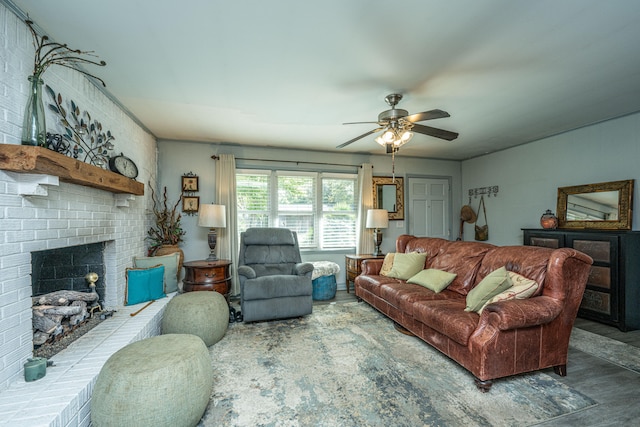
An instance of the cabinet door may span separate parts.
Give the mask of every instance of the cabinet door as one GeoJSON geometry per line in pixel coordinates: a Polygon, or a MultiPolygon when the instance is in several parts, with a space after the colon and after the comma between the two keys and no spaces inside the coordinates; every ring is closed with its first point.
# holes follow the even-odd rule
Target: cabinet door
{"type": "Polygon", "coordinates": [[[565,234],[561,232],[547,231],[540,231],[524,230],[524,243],[525,245],[546,247],[554,249],[565,247],[565,234]]]}
{"type": "Polygon", "coordinates": [[[594,261],[592,265],[583,299],[580,308],[580,314],[586,317],[613,322],[619,322],[619,291],[617,286],[619,273],[618,264],[618,236],[612,235],[572,234],[567,236],[567,245],[592,257],[594,261]]]}

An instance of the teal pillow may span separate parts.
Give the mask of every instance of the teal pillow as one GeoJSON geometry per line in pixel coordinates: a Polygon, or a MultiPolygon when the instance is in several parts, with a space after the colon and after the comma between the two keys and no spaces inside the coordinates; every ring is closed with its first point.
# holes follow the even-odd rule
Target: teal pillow
{"type": "Polygon", "coordinates": [[[178,289],[178,266],[180,254],[177,252],[168,255],[149,257],[134,257],[134,267],[139,268],[147,268],[161,264],[165,266],[164,279],[164,289],[166,293],[176,292],[178,289]]]}
{"type": "Polygon", "coordinates": [[[419,272],[424,269],[426,258],[426,253],[395,253],[393,260],[393,266],[386,276],[403,280],[407,280],[415,275],[419,272]]]}
{"type": "Polygon", "coordinates": [[[133,305],[148,301],[154,300],[165,297],[164,286],[164,274],[165,268],[162,264],[148,268],[126,268],[125,305],[133,305]]]}
{"type": "Polygon", "coordinates": [[[438,293],[445,289],[455,278],[458,275],[446,271],[435,269],[425,269],[410,278],[407,282],[425,287],[436,293],[438,293]]]}
{"type": "Polygon", "coordinates": [[[469,292],[466,298],[466,306],[465,311],[472,311],[481,312],[482,308],[487,301],[504,291],[512,287],[512,282],[508,273],[505,267],[500,268],[495,270],[488,275],[477,285],[469,292]]]}

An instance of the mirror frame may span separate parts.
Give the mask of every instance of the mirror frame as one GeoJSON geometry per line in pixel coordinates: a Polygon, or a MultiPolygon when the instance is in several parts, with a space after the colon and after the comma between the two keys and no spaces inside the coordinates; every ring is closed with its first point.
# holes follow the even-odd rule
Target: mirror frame
{"type": "Polygon", "coordinates": [[[557,203],[558,228],[567,229],[592,229],[615,230],[630,230],[632,223],[632,201],[634,180],[617,181],[558,188],[557,203]],[[569,195],[598,192],[607,192],[610,191],[619,191],[618,208],[618,220],[604,221],[567,221],[567,199],[569,195]]]}
{"type": "Polygon", "coordinates": [[[377,177],[373,176],[373,204],[374,208],[378,208],[377,187],[379,185],[396,185],[396,212],[388,212],[388,220],[404,220],[404,181],[402,177],[395,177],[395,183],[393,177],[377,177]]]}

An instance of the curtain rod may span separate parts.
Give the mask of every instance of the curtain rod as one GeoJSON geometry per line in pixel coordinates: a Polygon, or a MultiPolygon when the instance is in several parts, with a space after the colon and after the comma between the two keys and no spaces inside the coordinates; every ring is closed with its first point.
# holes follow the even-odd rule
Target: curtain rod
{"type": "MultiPolygon", "coordinates": [[[[302,163],[307,164],[323,165],[338,166],[361,168],[361,165],[340,164],[332,163],[316,162],[302,161],[280,160],[265,159],[245,158],[236,158],[236,160],[255,161],[271,162],[286,163],[293,163],[298,164],[302,163]]],[[[219,156],[213,155],[210,157],[215,160],[219,160],[219,156]]]]}

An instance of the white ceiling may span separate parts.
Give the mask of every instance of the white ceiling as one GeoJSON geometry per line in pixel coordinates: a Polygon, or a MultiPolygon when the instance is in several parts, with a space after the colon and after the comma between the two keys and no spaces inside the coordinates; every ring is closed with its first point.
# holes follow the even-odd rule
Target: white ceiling
{"type": "MultiPolygon", "coordinates": [[[[72,0],[12,0],[53,39],[79,49],[94,51],[108,66],[86,68],[105,80],[108,91],[159,139],[229,143],[335,151],[336,146],[377,126],[365,124],[343,126],[342,122],[375,121],[379,112],[389,108],[383,98],[394,91],[405,95],[398,107],[414,113],[437,108],[449,111],[451,117],[421,123],[461,133],[457,140],[450,142],[418,134],[400,150],[399,155],[452,159],[470,158],[640,110],[640,1],[632,0],[331,0],[319,1],[283,0],[183,0],[116,0],[102,1],[72,0]]],[[[339,151],[384,153],[370,135],[339,151]]]]}

